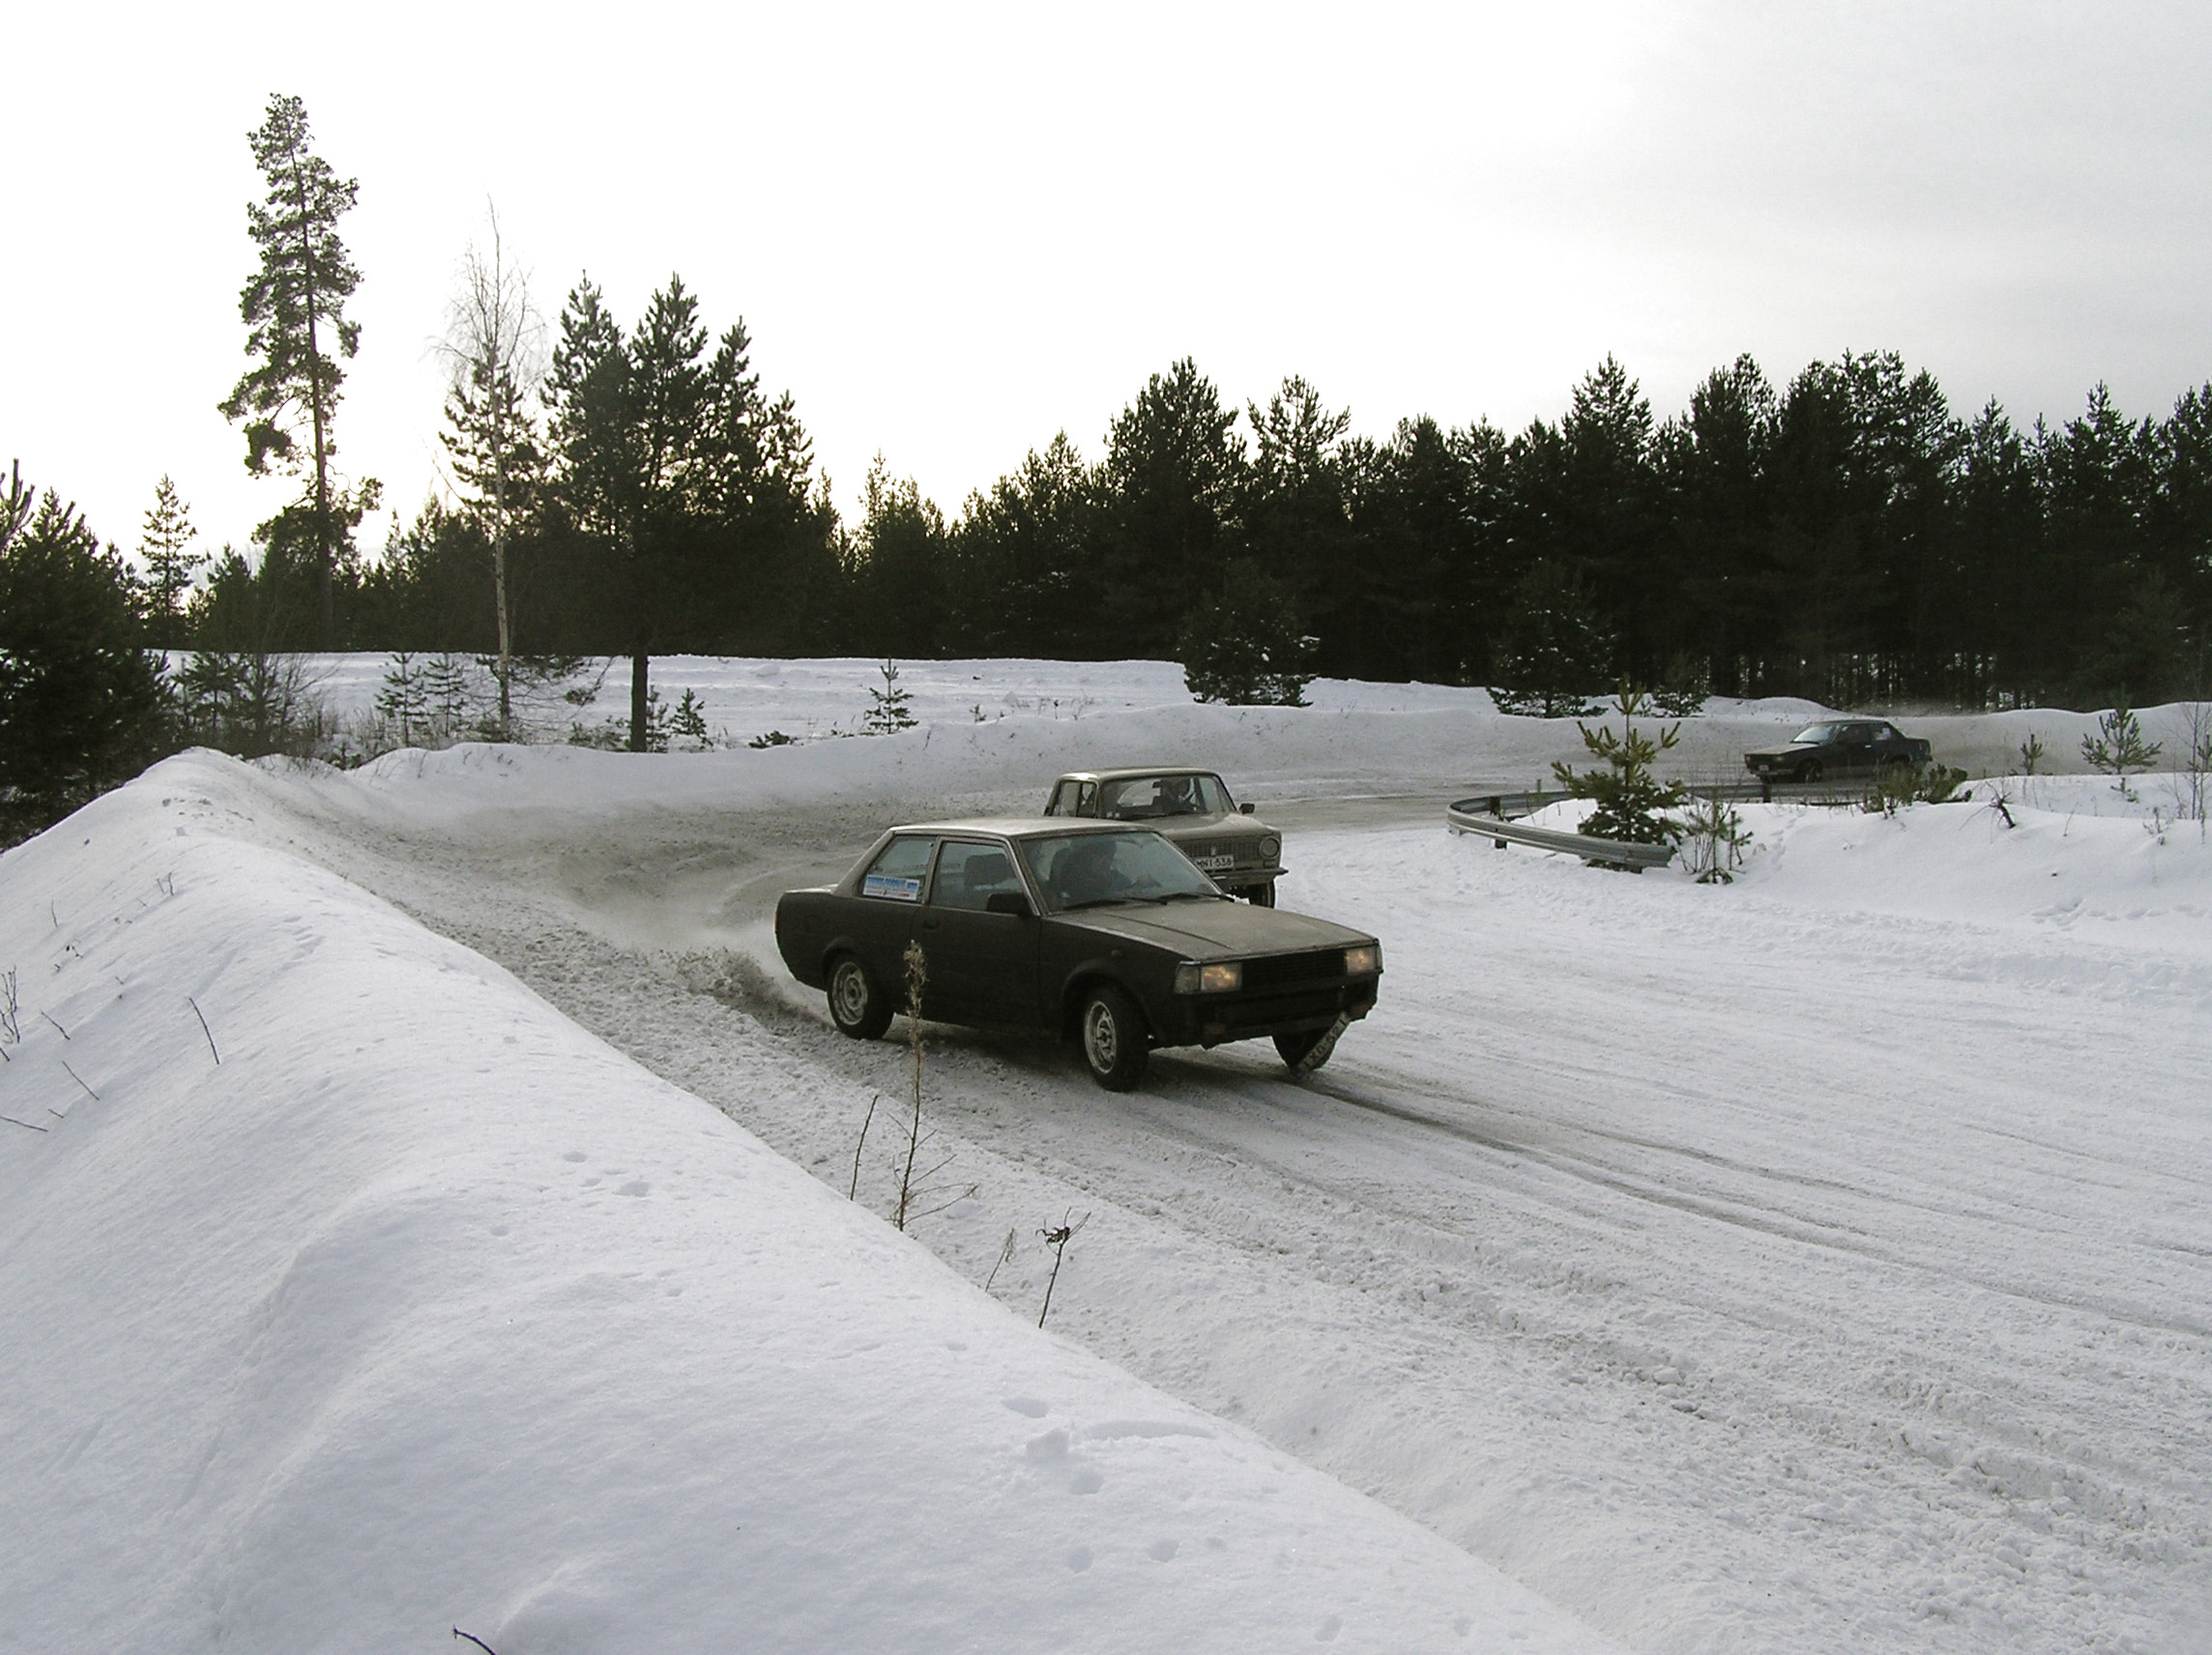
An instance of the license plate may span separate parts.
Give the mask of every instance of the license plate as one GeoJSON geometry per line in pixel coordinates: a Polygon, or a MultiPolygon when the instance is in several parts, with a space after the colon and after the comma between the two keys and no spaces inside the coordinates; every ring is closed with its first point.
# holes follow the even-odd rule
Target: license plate
{"type": "Polygon", "coordinates": [[[1192,858],[1195,866],[1204,871],[1209,872],[1229,870],[1235,866],[1236,859],[1233,854],[1201,856],[1192,858]]]}

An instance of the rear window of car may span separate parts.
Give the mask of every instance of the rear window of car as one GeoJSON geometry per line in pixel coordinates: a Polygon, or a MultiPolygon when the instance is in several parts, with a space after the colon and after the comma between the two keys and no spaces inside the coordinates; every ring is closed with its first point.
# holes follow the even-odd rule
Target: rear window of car
{"type": "Polygon", "coordinates": [[[934,840],[923,835],[901,835],[893,838],[863,874],[860,889],[861,896],[892,901],[920,902],[934,840]]]}
{"type": "Polygon", "coordinates": [[[1004,892],[1023,893],[1024,889],[1006,845],[987,842],[946,841],[940,849],[935,877],[931,886],[931,906],[979,912],[987,908],[990,896],[1004,892]]]}

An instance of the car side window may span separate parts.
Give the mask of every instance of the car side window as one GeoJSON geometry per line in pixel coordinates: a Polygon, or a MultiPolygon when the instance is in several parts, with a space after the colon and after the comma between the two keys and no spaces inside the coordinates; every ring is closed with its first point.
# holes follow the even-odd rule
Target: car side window
{"type": "Polygon", "coordinates": [[[934,841],[923,835],[899,835],[885,848],[862,877],[860,894],[864,897],[911,903],[920,902],[934,841]]]}
{"type": "Polygon", "coordinates": [[[985,911],[992,895],[1006,892],[1026,894],[1007,849],[1004,844],[946,840],[940,848],[935,878],[931,886],[931,906],[971,911],[985,911]]]}
{"type": "Polygon", "coordinates": [[[1063,781],[1058,784],[1045,813],[1050,816],[1069,816],[1075,814],[1079,784],[1071,781],[1063,781]]]}
{"type": "Polygon", "coordinates": [[[1086,817],[1095,816],[1098,812],[1097,800],[1098,793],[1097,784],[1086,782],[1080,785],[1074,814],[1086,817]]]}

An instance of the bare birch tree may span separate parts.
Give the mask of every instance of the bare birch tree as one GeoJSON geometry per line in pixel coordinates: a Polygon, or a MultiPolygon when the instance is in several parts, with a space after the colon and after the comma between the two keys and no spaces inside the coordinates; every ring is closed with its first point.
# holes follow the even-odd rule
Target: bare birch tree
{"type": "Polygon", "coordinates": [[[488,203],[489,252],[472,243],[463,256],[446,335],[437,348],[451,374],[444,443],[451,458],[453,472],[491,545],[498,641],[499,723],[502,740],[509,737],[513,651],[509,578],[514,525],[526,515],[543,469],[542,452],[526,404],[545,373],[545,323],[529,299],[527,271],[507,261],[496,209],[488,203]]]}

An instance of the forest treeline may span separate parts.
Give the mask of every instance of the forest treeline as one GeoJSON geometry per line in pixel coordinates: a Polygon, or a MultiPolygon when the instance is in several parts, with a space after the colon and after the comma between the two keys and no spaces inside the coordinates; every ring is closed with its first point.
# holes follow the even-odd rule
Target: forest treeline
{"type": "MultiPolygon", "coordinates": [[[[2212,604],[2212,386],[2184,394],[2166,419],[2130,419],[2100,386],[2075,419],[2019,429],[1995,404],[1961,420],[1932,376],[1883,353],[1813,363],[1778,387],[1747,357],[1710,373],[1679,413],[1659,421],[1630,376],[1610,358],[1572,390],[1564,417],[1509,435],[1486,421],[1453,429],[1415,416],[1377,442],[1297,377],[1262,404],[1234,407],[1187,359],[1151,377],[1112,424],[1094,460],[1061,433],[947,516],[878,460],[857,523],[839,521],[790,397],[764,399],[739,327],[711,348],[691,295],[672,281],[626,334],[587,283],[570,296],[524,470],[511,563],[514,637],[526,651],[1187,658],[1191,618],[1251,612],[1311,639],[1309,666],[1330,676],[1491,684],[1564,671],[1580,683],[1701,682],[1725,694],[1802,693],[1836,706],[1912,700],[1963,705],[2151,703],[2198,691],[2212,604]]],[[[489,651],[495,644],[490,557],[481,511],[432,502],[373,559],[346,553],[337,570],[336,647],[489,651]]],[[[304,572],[232,557],[219,566],[176,639],[228,648],[319,644],[304,572]]]]}

